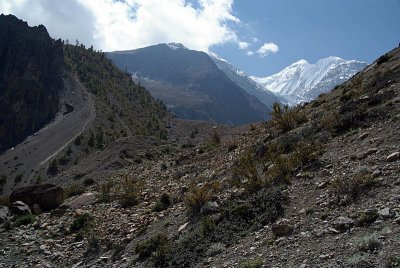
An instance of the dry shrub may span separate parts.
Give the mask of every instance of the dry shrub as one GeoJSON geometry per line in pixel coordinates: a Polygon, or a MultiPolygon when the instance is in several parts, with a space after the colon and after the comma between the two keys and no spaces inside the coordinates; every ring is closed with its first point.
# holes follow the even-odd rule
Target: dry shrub
{"type": "Polygon", "coordinates": [[[185,194],[185,203],[189,216],[193,217],[198,216],[202,207],[208,202],[212,200],[219,191],[220,190],[220,186],[219,182],[214,181],[214,182],[207,183],[202,186],[198,186],[192,182],[189,187],[189,191],[185,194]]]}

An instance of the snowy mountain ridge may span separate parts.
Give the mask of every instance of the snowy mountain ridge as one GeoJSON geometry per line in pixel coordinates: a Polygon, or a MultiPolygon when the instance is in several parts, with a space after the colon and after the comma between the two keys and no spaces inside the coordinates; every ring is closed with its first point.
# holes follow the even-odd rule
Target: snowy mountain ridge
{"type": "Polygon", "coordinates": [[[367,66],[367,63],[355,60],[347,60],[337,57],[331,56],[320,60],[313,64],[308,63],[306,60],[302,59],[285,68],[280,72],[271,76],[265,77],[261,77],[251,76],[250,78],[265,90],[270,91],[286,99],[289,105],[295,105],[306,101],[310,101],[314,99],[319,95],[327,92],[334,88],[335,86],[348,80],[358,72],[367,66]]]}
{"type": "Polygon", "coordinates": [[[272,106],[274,102],[283,102],[281,98],[277,96],[273,93],[268,90],[266,90],[260,85],[250,78],[246,73],[232,65],[230,62],[224,59],[215,53],[209,52],[208,54],[220,70],[222,70],[228,77],[230,79],[239,86],[245,91],[249,94],[254,96],[260,100],[263,103],[269,107],[273,107],[272,106]]]}

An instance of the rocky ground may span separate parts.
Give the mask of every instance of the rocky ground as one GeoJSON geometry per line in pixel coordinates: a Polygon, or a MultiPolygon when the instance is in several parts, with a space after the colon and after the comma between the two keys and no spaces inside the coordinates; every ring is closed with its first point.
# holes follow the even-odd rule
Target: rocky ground
{"type": "Polygon", "coordinates": [[[111,158],[120,161],[112,173],[94,173],[96,169],[101,170],[110,158],[102,157],[82,165],[91,167],[84,175],[76,177],[77,170],[66,171],[61,177],[66,190],[73,177],[76,184],[85,185],[84,192],[67,198],[60,208],[41,214],[23,224],[15,218],[10,224],[4,224],[0,236],[1,245],[0,267],[162,267],[168,264],[175,267],[400,267],[400,151],[398,135],[400,128],[400,52],[396,49],[388,54],[388,59],[369,68],[351,81],[301,108],[309,121],[298,124],[288,131],[281,131],[273,122],[238,128],[177,120],[170,122],[168,142],[157,141],[145,142],[149,146],[139,149],[134,146],[120,158],[122,148],[130,147],[122,143],[118,150],[104,149],[111,158]],[[244,185],[233,183],[240,160],[250,148],[257,172],[266,177],[280,163],[275,159],[265,160],[274,144],[280,143],[289,148],[282,154],[294,156],[298,144],[303,141],[319,143],[320,148],[312,152],[313,160],[296,165],[289,171],[290,179],[280,183],[275,180],[266,182],[254,193],[248,193],[244,185]],[[210,196],[197,215],[189,216],[187,206],[187,196],[193,192],[193,184],[202,189],[217,181],[216,191],[209,191],[210,196]],[[139,204],[125,207],[124,190],[131,186],[129,182],[133,183],[139,204]],[[167,194],[170,200],[162,209],[154,209],[163,194],[167,194]],[[337,114],[330,122],[322,119],[337,114]],[[355,104],[356,109],[344,109],[355,104]],[[352,125],[346,124],[349,117],[352,125]]]}

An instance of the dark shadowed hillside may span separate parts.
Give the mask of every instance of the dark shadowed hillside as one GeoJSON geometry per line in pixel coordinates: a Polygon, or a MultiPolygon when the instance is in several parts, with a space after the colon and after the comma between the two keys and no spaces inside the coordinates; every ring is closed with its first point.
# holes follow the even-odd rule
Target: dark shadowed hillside
{"type": "Polygon", "coordinates": [[[146,86],[153,96],[162,100],[172,112],[181,118],[199,120],[207,120],[235,125],[256,122],[268,118],[269,109],[255,97],[247,93],[224,74],[206,53],[187,49],[180,44],[161,44],[131,51],[125,51],[106,53],[109,58],[122,69],[134,74],[141,83],[146,86]]]}
{"type": "Polygon", "coordinates": [[[27,23],[22,21],[11,15],[6,16],[2,14],[0,18],[0,128],[0,152],[8,148],[15,145],[34,132],[43,127],[45,123],[54,118],[58,109],[58,96],[63,87],[62,79],[61,79],[63,64],[63,53],[61,41],[54,41],[48,34],[46,28],[42,25],[35,27],[29,27],[27,23]]]}

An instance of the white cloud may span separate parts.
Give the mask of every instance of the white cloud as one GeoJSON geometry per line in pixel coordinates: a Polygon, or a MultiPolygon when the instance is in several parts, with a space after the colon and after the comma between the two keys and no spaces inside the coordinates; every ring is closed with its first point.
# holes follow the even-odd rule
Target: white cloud
{"type": "Polygon", "coordinates": [[[261,57],[265,57],[270,54],[274,54],[278,52],[279,51],[279,47],[276,44],[272,43],[264,43],[257,51],[257,52],[260,56],[261,57]]]}
{"type": "Polygon", "coordinates": [[[238,43],[238,45],[240,50],[245,50],[250,47],[251,44],[247,42],[242,42],[244,41],[238,43]]]}
{"type": "Polygon", "coordinates": [[[247,51],[246,55],[250,56],[254,55],[254,52],[252,51],[247,51]]]}
{"type": "Polygon", "coordinates": [[[33,25],[44,24],[53,38],[70,39],[71,43],[76,39],[89,46],[93,44],[96,48],[106,51],[132,49],[165,42],[179,42],[190,48],[199,50],[208,51],[210,46],[230,42],[238,42],[238,38],[233,25],[240,23],[239,19],[233,15],[232,10],[233,0],[198,0],[197,7],[184,0],[118,0],[57,0],[56,5],[54,0],[0,0],[0,12],[13,14],[33,25]]]}

